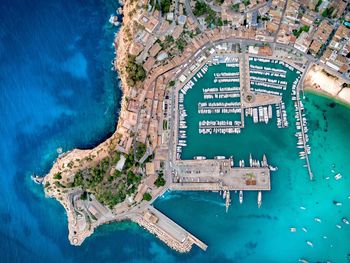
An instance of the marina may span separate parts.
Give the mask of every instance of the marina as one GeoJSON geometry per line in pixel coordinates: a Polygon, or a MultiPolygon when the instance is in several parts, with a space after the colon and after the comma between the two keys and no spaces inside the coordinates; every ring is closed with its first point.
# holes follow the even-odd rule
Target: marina
{"type": "Polygon", "coordinates": [[[253,131],[258,129],[263,132],[271,134],[283,129],[290,127],[290,123],[294,118],[296,131],[295,135],[297,138],[296,147],[299,151],[299,158],[306,161],[305,166],[308,171],[310,180],[312,180],[312,173],[308,156],[311,152],[311,148],[308,144],[307,123],[302,102],[299,93],[299,83],[302,76],[302,72],[283,61],[258,57],[250,57],[246,55],[238,56],[224,56],[212,55],[195,74],[195,70],[199,68],[198,62],[189,68],[196,78],[190,79],[180,87],[178,95],[178,123],[176,153],[176,160],[192,159],[196,156],[201,156],[205,158],[212,158],[221,154],[229,156],[238,152],[230,152],[219,147],[224,140],[234,148],[242,141],[255,141],[256,135],[252,136],[253,131]],[[202,147],[201,140],[210,142],[210,153],[202,147]],[[272,131],[272,124],[276,126],[278,131],[272,131]],[[290,113],[294,105],[294,114],[290,113]],[[225,138],[231,136],[229,142],[225,138]]]}

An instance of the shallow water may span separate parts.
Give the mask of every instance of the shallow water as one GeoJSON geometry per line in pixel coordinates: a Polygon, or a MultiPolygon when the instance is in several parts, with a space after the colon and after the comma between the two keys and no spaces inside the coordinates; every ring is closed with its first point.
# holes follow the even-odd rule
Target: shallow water
{"type": "MultiPolygon", "coordinates": [[[[207,253],[194,248],[189,254],[181,255],[172,251],[150,234],[133,223],[121,223],[102,226],[80,247],[70,246],[67,237],[68,233],[65,211],[55,200],[45,198],[41,187],[30,182],[30,173],[46,174],[58,154],[56,149],[61,146],[64,151],[77,147],[90,147],[105,139],[114,130],[120,95],[116,75],[110,69],[114,53],[111,45],[115,30],[108,26],[108,17],[117,7],[114,1],[63,1],[3,1],[0,19],[0,180],[0,248],[2,253],[1,262],[177,262],[181,260],[187,262],[295,262],[300,256],[313,261],[330,259],[334,262],[345,262],[349,248],[350,227],[345,225],[339,231],[335,226],[344,215],[350,217],[348,194],[350,194],[348,134],[350,127],[350,110],[337,104],[334,108],[327,99],[311,95],[306,103],[308,115],[312,150],[311,161],[316,181],[310,183],[302,162],[297,157],[295,136],[286,131],[280,136],[274,136],[276,142],[270,145],[269,161],[280,168],[273,176],[272,181],[273,191],[263,194],[263,205],[261,209],[256,209],[256,193],[245,193],[243,205],[239,205],[236,195],[228,213],[224,212],[224,200],[216,193],[172,192],[157,201],[155,205],[209,245],[207,253]],[[343,178],[336,182],[331,171],[334,164],[334,171],[343,173],[343,178]],[[316,247],[310,248],[305,244],[305,240],[311,240],[316,247]],[[342,208],[334,206],[332,200],[343,202],[342,208]],[[297,233],[289,233],[290,226],[298,227],[297,233]],[[314,222],[315,215],[323,219],[321,224],[314,222]],[[306,226],[308,233],[301,232],[300,228],[306,226]],[[305,211],[298,209],[302,205],[306,207],[305,211]],[[327,235],[329,239],[323,240],[322,235],[327,235]]],[[[257,157],[268,150],[259,147],[256,153],[257,157]]],[[[237,154],[245,158],[246,151],[237,154]]]]}

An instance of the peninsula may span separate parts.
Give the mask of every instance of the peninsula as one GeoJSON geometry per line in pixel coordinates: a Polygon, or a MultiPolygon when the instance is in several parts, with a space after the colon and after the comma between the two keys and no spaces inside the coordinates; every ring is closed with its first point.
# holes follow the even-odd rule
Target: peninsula
{"type": "Polygon", "coordinates": [[[61,203],[67,212],[69,233],[69,240],[72,245],[80,245],[99,225],[116,221],[131,220],[149,231],[172,248],[180,252],[188,252],[194,244],[206,251],[207,245],[154,207],[152,202],[167,190],[192,191],[214,191],[222,193],[226,200],[226,210],[230,204],[230,191],[239,191],[239,202],[243,202],[243,191],[256,191],[258,207],[262,206],[262,192],[271,190],[270,177],[277,168],[268,163],[268,155],[256,157],[247,152],[245,160],[237,160],[232,152],[229,156],[223,152],[219,140],[225,139],[228,145],[234,145],[235,140],[246,140],[245,128],[252,125],[273,125],[272,129],[287,129],[293,119],[296,129],[296,143],[300,151],[298,158],[305,160],[305,166],[312,181],[312,168],[308,158],[311,150],[308,144],[307,125],[303,104],[304,87],[330,94],[350,104],[349,73],[350,29],[339,21],[350,20],[346,2],[341,0],[321,1],[297,1],[293,0],[211,1],[176,0],[146,1],[128,0],[122,4],[123,22],[115,40],[116,54],[114,65],[119,74],[123,94],[120,113],[115,133],[104,142],[90,150],[75,149],[59,156],[49,173],[42,180],[46,196],[54,198],[61,203]],[[286,105],[292,105],[295,114],[289,117],[286,105]],[[210,141],[212,152],[208,152],[204,145],[210,141]]]}

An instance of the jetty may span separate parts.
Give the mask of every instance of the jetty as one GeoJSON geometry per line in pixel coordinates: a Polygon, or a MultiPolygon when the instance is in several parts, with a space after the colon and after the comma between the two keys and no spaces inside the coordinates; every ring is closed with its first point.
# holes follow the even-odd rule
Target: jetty
{"type": "Polygon", "coordinates": [[[207,245],[170,219],[152,206],[148,206],[143,212],[142,214],[135,214],[132,218],[132,220],[150,232],[155,235],[162,241],[175,250],[182,253],[189,252],[194,244],[200,248],[205,251],[207,249],[207,245]]]}

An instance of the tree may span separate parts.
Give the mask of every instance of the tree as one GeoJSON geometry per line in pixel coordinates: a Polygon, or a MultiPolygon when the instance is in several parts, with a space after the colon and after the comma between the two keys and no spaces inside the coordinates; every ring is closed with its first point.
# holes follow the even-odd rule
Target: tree
{"type": "Polygon", "coordinates": [[[207,4],[201,1],[196,1],[196,2],[193,13],[196,16],[200,16],[206,14],[207,11],[209,7],[208,8],[207,4]]]}
{"type": "Polygon", "coordinates": [[[62,179],[61,172],[56,173],[53,177],[54,179],[58,180],[62,179]]]}
{"type": "Polygon", "coordinates": [[[144,192],[143,199],[143,200],[148,201],[152,200],[152,198],[151,194],[146,192],[145,194],[144,192]]]}
{"type": "Polygon", "coordinates": [[[154,184],[158,187],[160,187],[164,186],[166,182],[162,175],[158,175],[158,178],[156,179],[154,184]]]}
{"type": "Polygon", "coordinates": [[[146,77],[146,73],[142,65],[137,64],[136,61],[136,57],[131,55],[129,55],[128,60],[126,67],[126,72],[128,73],[128,77],[127,80],[129,85],[133,86],[139,82],[139,81],[143,81],[146,77]]]}

